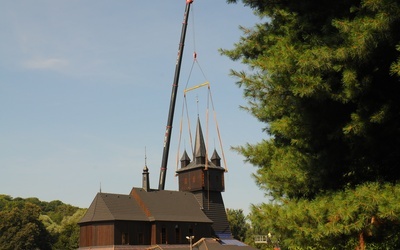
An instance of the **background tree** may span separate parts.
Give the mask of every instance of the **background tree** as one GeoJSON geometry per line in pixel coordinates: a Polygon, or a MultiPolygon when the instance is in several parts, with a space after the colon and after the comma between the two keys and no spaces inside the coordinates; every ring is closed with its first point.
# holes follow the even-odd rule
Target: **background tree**
{"type": "Polygon", "coordinates": [[[256,205],[252,211],[253,218],[263,218],[265,230],[272,231],[282,239],[284,246],[293,249],[356,249],[364,249],[367,244],[370,249],[394,249],[399,247],[400,206],[394,201],[399,194],[400,164],[400,58],[400,6],[398,0],[306,0],[302,1],[286,0],[241,0],[244,4],[254,9],[261,22],[251,29],[242,28],[244,34],[233,50],[222,50],[223,54],[234,60],[240,60],[251,68],[251,73],[232,71],[248,102],[247,110],[264,124],[268,137],[255,145],[247,145],[236,148],[249,162],[258,167],[255,177],[256,183],[273,199],[272,203],[256,205]]]}
{"type": "Polygon", "coordinates": [[[39,249],[43,250],[48,249],[77,249],[79,242],[79,227],[77,223],[84,214],[86,210],[66,204],[58,200],[49,202],[40,201],[38,198],[13,198],[7,195],[0,195],[0,249],[39,249]]]}
{"type": "Polygon", "coordinates": [[[51,240],[50,235],[46,230],[43,224],[39,219],[40,211],[40,207],[28,202],[21,208],[15,207],[9,211],[4,211],[0,212],[0,243],[1,249],[19,250],[32,249],[40,249],[42,250],[51,249],[51,240]]]}
{"type": "Polygon", "coordinates": [[[244,214],[242,209],[226,209],[227,216],[230,227],[231,232],[234,238],[238,240],[243,242],[247,240],[246,239],[248,235],[247,234],[250,228],[250,226],[246,220],[246,216],[244,214]]]}
{"type": "Polygon", "coordinates": [[[79,209],[75,211],[75,213],[70,216],[66,216],[62,219],[57,236],[57,240],[54,244],[53,246],[55,249],[59,249],[70,250],[78,249],[79,247],[80,228],[78,224],[77,224],[81,218],[82,218],[86,211],[86,209],[79,209]]]}

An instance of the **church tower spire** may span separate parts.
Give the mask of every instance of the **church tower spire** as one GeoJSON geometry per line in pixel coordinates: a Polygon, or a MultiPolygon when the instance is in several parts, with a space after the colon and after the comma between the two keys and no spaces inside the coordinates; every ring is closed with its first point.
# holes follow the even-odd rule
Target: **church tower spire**
{"type": "Polygon", "coordinates": [[[202,131],[200,120],[198,117],[197,124],[193,156],[193,160],[192,162],[185,151],[181,159],[181,168],[176,171],[179,179],[179,190],[191,192],[196,198],[202,207],[204,212],[214,223],[212,226],[214,234],[220,238],[226,237],[231,235],[225,209],[224,203],[222,197],[222,193],[224,190],[224,177],[225,169],[221,165],[221,159],[215,149],[209,161],[208,157],[207,150],[202,131]]]}
{"type": "Polygon", "coordinates": [[[196,164],[205,164],[207,153],[203,135],[201,125],[200,120],[198,117],[197,122],[196,133],[194,151],[194,157],[196,164]]]}
{"type": "Polygon", "coordinates": [[[223,192],[224,190],[224,175],[225,169],[221,165],[219,156],[215,149],[210,162],[210,160],[206,158],[208,156],[200,121],[198,117],[197,124],[193,156],[193,160],[192,162],[185,151],[181,159],[181,168],[176,171],[179,179],[179,191],[199,191],[201,190],[223,192]]]}

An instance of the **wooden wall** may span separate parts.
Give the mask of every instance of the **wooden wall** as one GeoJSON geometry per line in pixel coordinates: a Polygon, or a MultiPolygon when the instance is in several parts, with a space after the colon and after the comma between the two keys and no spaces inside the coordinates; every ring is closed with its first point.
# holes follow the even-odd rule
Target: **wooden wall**
{"type": "Polygon", "coordinates": [[[225,188],[224,185],[224,171],[209,168],[207,171],[201,168],[191,170],[179,173],[179,191],[193,191],[206,190],[223,192],[225,188]]]}
{"type": "Polygon", "coordinates": [[[85,225],[81,225],[80,230],[80,247],[95,246],[100,246],[113,245],[114,243],[114,226],[112,222],[98,222],[98,223],[90,225],[90,224],[85,225]]]}
{"type": "Polygon", "coordinates": [[[92,224],[81,225],[80,230],[80,247],[96,246],[117,245],[151,245],[151,230],[149,222],[120,221],[115,221],[113,222],[97,222],[92,224]]]}
{"type": "Polygon", "coordinates": [[[201,168],[197,169],[191,170],[180,173],[179,174],[179,190],[182,191],[195,191],[204,189],[204,177],[203,170],[201,168]]]}
{"type": "Polygon", "coordinates": [[[112,222],[96,222],[92,224],[81,224],[80,231],[80,247],[102,246],[119,245],[145,245],[168,244],[187,244],[188,242],[185,236],[195,236],[193,242],[205,237],[212,237],[212,229],[211,224],[207,223],[183,222],[152,222],[154,223],[135,221],[114,221],[112,222]]]}
{"type": "Polygon", "coordinates": [[[154,222],[152,229],[152,235],[155,236],[155,239],[152,239],[152,244],[187,244],[188,242],[185,236],[195,236],[193,242],[198,240],[204,237],[212,237],[212,229],[210,224],[206,223],[182,222],[154,222]]]}
{"type": "Polygon", "coordinates": [[[136,221],[138,222],[128,221],[115,221],[115,230],[114,234],[115,240],[115,245],[151,245],[151,230],[149,222],[144,222],[136,221]]]}
{"type": "Polygon", "coordinates": [[[204,186],[205,186],[204,190],[206,190],[222,192],[224,191],[224,171],[213,169],[209,169],[206,171],[204,171],[204,186]]]}

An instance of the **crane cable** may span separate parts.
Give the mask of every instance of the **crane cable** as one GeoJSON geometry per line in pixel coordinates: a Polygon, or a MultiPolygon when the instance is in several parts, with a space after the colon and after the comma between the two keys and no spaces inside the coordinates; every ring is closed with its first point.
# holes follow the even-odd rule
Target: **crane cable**
{"type": "Polygon", "coordinates": [[[193,155],[194,150],[193,147],[193,140],[191,130],[187,100],[186,96],[187,92],[203,87],[207,86],[208,92],[207,98],[206,121],[206,158],[205,169],[208,170],[208,145],[209,123],[209,103],[211,102],[213,113],[214,120],[216,124],[216,130],[219,142],[222,155],[223,162],[225,167],[224,168],[225,172],[228,172],[228,169],[224,152],[223,147],[222,141],[215,110],[214,104],[211,91],[210,84],[197,58],[195,33],[194,22],[194,4],[192,4],[192,19],[193,41],[193,45],[194,49],[193,56],[193,60],[186,83],[184,91],[184,95],[182,109],[179,132],[178,149],[176,160],[176,170],[178,170],[179,162],[180,151],[180,147],[182,139],[183,123],[183,118],[186,109],[186,114],[188,126],[188,130],[190,143],[190,147],[193,155]],[[188,88],[189,83],[195,64],[198,67],[203,76],[206,80],[204,83],[188,88]]]}
{"type": "MultiPolygon", "coordinates": [[[[209,105],[211,101],[212,112],[213,110],[213,116],[216,126],[216,130],[224,164],[225,168],[225,172],[228,172],[225,155],[223,148],[223,144],[222,141],[216,113],[210,86],[210,83],[207,81],[203,83],[189,88],[186,87],[184,90],[184,95],[180,125],[179,141],[178,145],[177,164],[177,168],[178,170],[179,158],[179,152],[183,130],[183,118],[186,110],[186,115],[187,119],[189,136],[192,155],[194,151],[193,146],[193,140],[191,130],[189,114],[186,95],[187,95],[187,92],[203,87],[207,86],[208,92],[207,98],[206,121],[206,145],[208,146],[209,122],[209,105]]],[[[206,152],[206,156],[208,159],[208,152],[206,152]]],[[[207,168],[207,161],[206,162],[206,170],[207,168]]],[[[196,61],[198,64],[197,60],[196,61]]]]}

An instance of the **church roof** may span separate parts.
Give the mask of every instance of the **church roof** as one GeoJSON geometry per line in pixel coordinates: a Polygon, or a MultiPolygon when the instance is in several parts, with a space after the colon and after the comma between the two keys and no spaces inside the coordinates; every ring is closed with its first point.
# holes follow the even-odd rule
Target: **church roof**
{"type": "Polygon", "coordinates": [[[179,173],[192,169],[199,168],[203,168],[214,169],[222,171],[226,171],[225,170],[223,167],[217,166],[213,163],[210,161],[209,160],[206,167],[206,164],[199,164],[194,161],[193,161],[185,167],[181,168],[180,168],[175,172],[179,173]]]}
{"type": "Polygon", "coordinates": [[[116,220],[139,221],[149,221],[149,218],[148,218],[132,196],[128,195],[119,194],[103,193],[98,193],[94,199],[92,203],[83,217],[79,223],[82,223],[96,221],[111,221],[116,220]]]}
{"type": "Polygon", "coordinates": [[[198,249],[219,250],[232,250],[236,249],[241,250],[247,250],[245,249],[251,250],[256,249],[252,247],[245,244],[244,243],[237,240],[233,239],[228,240],[228,239],[223,240],[211,238],[203,238],[197,242],[193,245],[193,249],[198,249]]]}
{"type": "Polygon", "coordinates": [[[116,220],[137,221],[166,221],[189,222],[213,223],[203,212],[200,205],[193,194],[189,192],[171,191],[163,190],[159,191],[155,190],[147,192],[141,188],[134,187],[130,195],[103,193],[98,193],[84,216],[79,223],[93,222],[98,221],[112,221],[116,220]]]}
{"type": "Polygon", "coordinates": [[[181,161],[189,161],[190,163],[191,160],[187,153],[187,151],[185,150],[180,160],[181,161]]]}
{"type": "Polygon", "coordinates": [[[204,139],[200,122],[200,121],[199,117],[197,121],[196,133],[194,151],[194,158],[199,157],[206,157],[206,149],[204,139]]]}
{"type": "Polygon", "coordinates": [[[220,156],[219,155],[216,150],[215,148],[212,157],[211,155],[211,160],[221,160],[220,156]]]}
{"type": "MultiPolygon", "coordinates": [[[[186,171],[191,169],[198,168],[208,168],[215,169],[223,171],[225,171],[224,167],[218,166],[217,166],[212,162],[207,159],[207,152],[203,134],[201,126],[200,119],[198,118],[197,122],[195,142],[194,149],[193,157],[193,161],[184,167],[181,168],[176,171],[177,173],[186,171]],[[202,160],[197,160],[199,159],[204,159],[202,160]]],[[[183,156],[181,157],[181,161],[190,161],[190,159],[187,154],[185,149],[183,156]]],[[[219,160],[220,158],[215,149],[211,158],[219,160]]]]}
{"type": "Polygon", "coordinates": [[[204,213],[201,209],[201,207],[193,193],[187,192],[164,190],[155,190],[147,192],[140,188],[133,187],[130,194],[138,199],[138,202],[143,204],[143,208],[147,211],[150,220],[161,221],[195,222],[212,223],[212,222],[204,213]]]}

